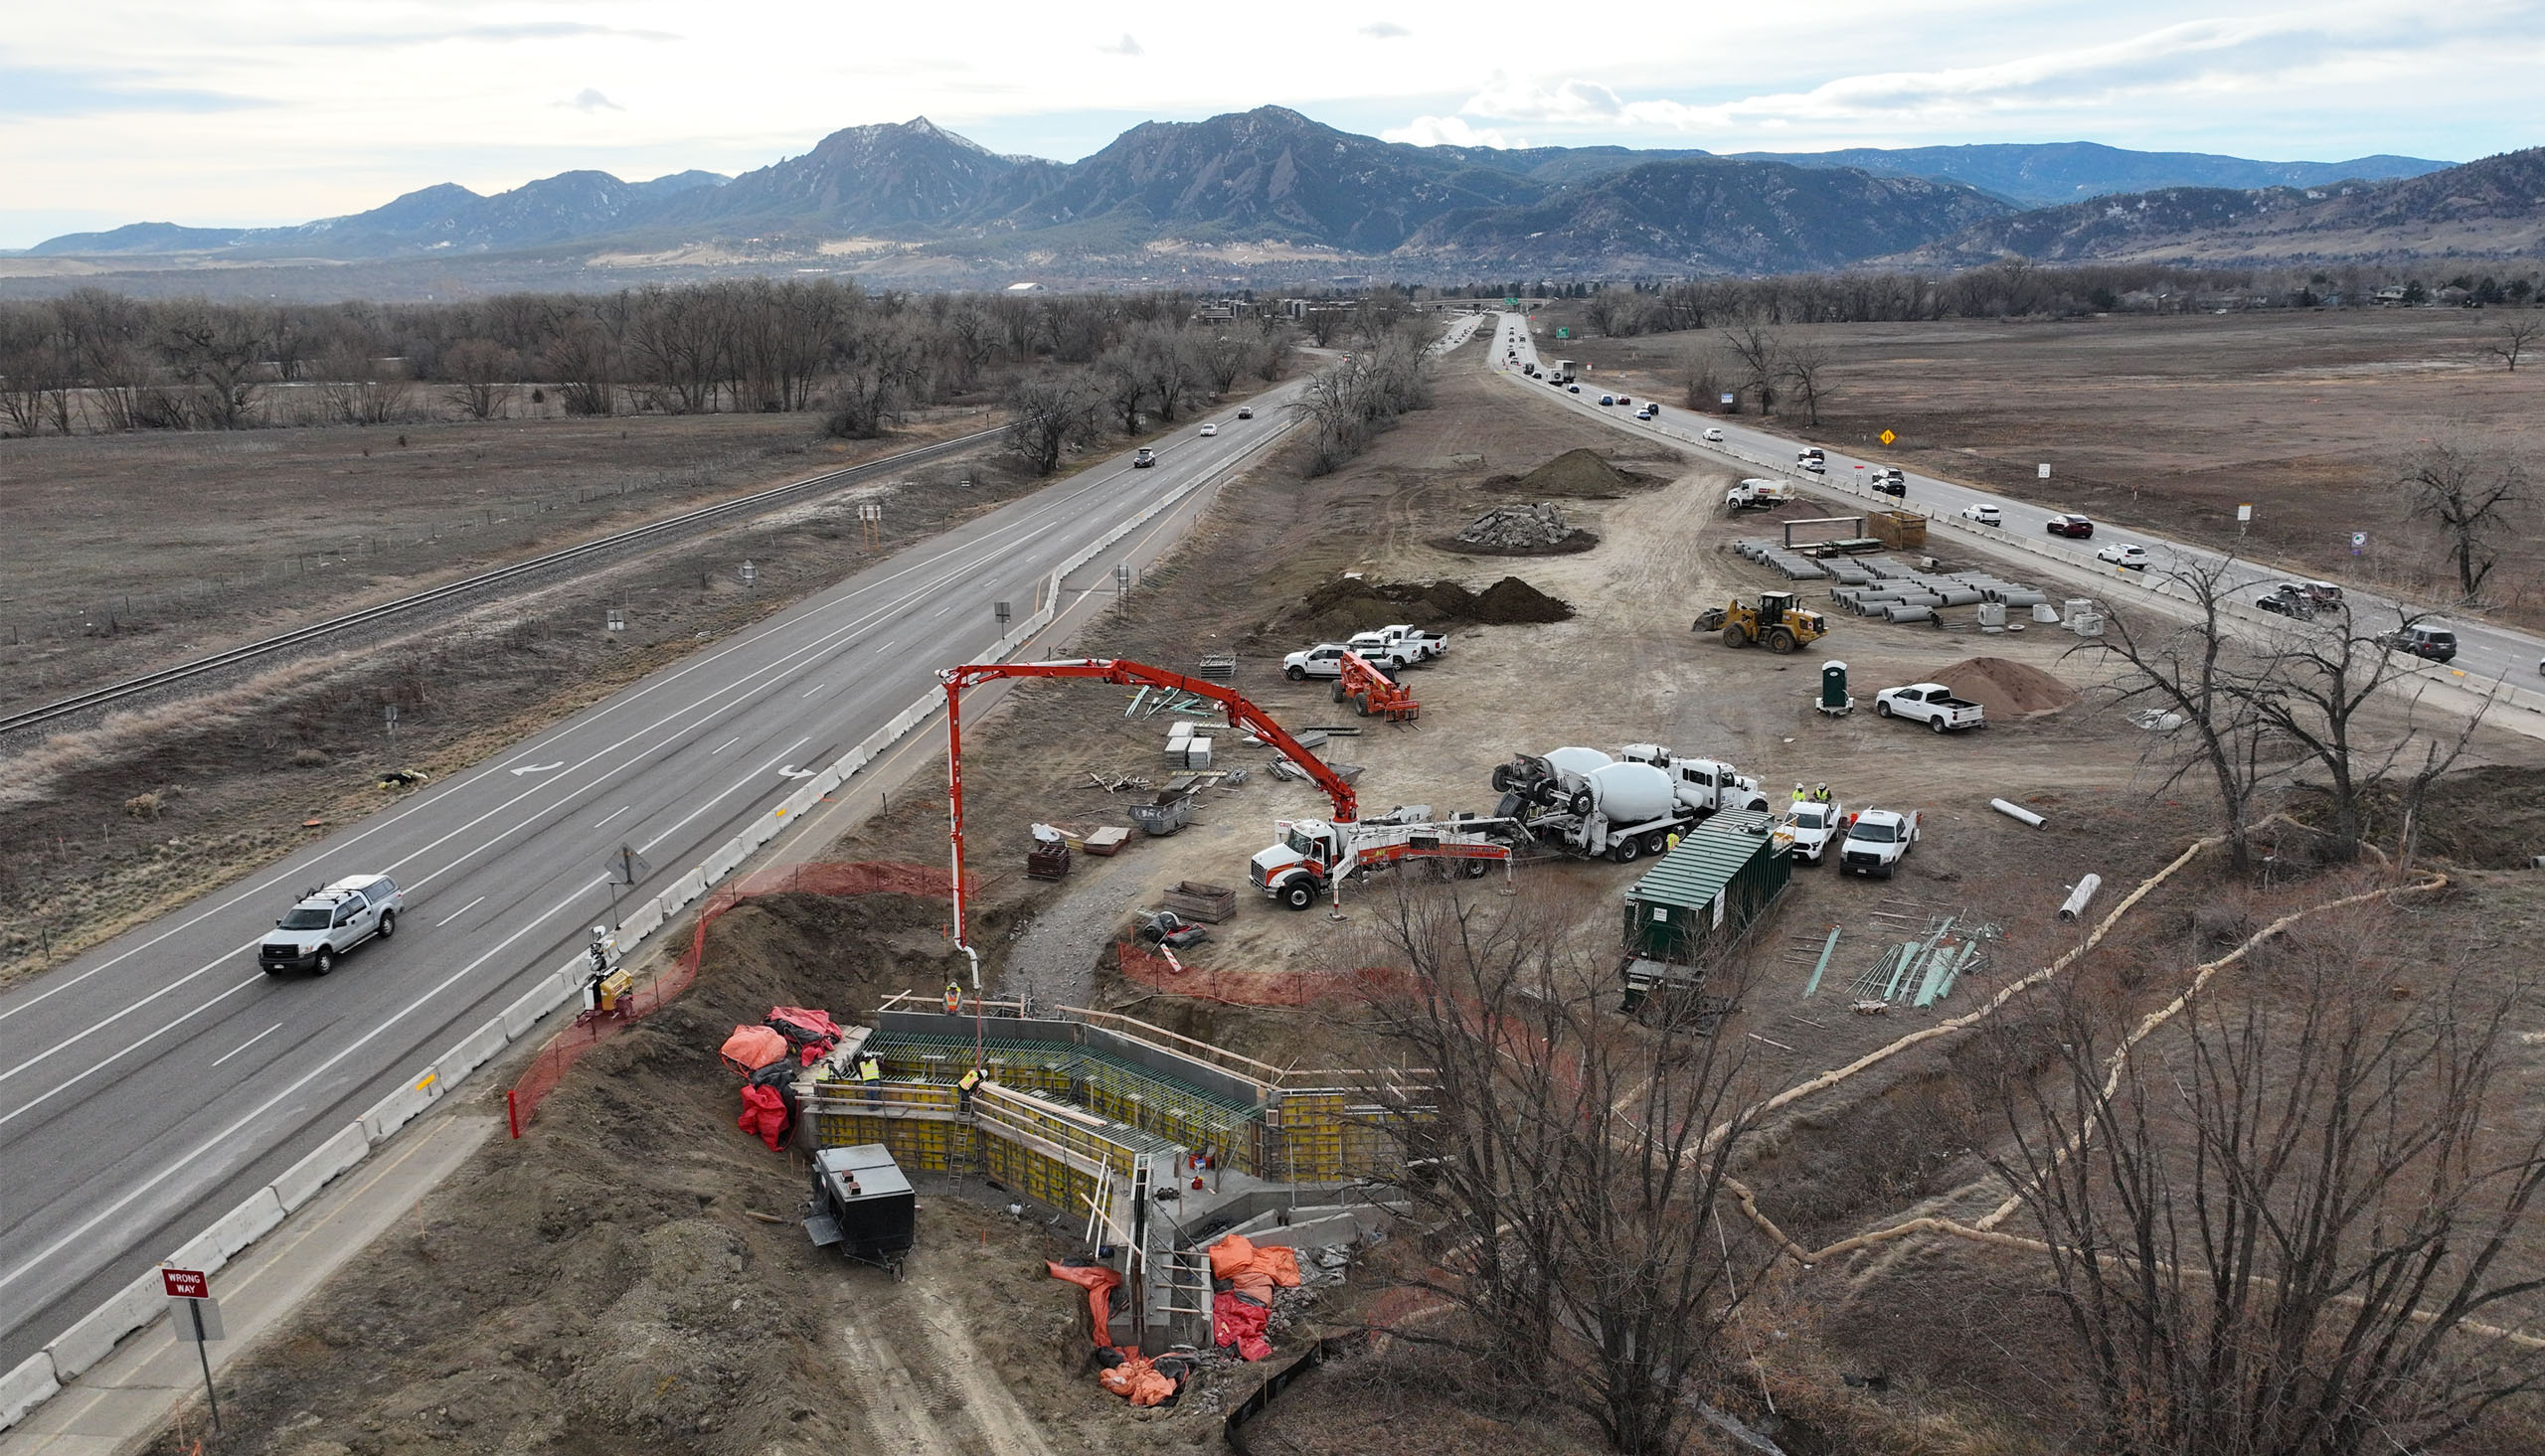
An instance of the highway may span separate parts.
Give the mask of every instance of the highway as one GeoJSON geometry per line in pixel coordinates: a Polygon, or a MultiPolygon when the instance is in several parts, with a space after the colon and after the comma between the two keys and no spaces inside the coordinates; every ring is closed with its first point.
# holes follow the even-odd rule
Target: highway
{"type": "MultiPolygon", "coordinates": [[[[1251,421],[1223,408],[1155,441],[1156,467],[1132,469],[1125,453],[909,548],[742,633],[704,649],[487,762],[417,793],[273,866],[0,996],[0,1370],[14,1365],[244,1199],[574,954],[613,910],[604,857],[626,844],[653,866],[617,902],[638,904],[932,688],[936,671],[988,651],[1005,630],[992,605],[1006,599],[1019,620],[1036,610],[1038,586],[1060,563],[1153,503],[1286,430],[1295,383],[1254,399],[1251,421]],[[300,890],[355,873],[389,873],[407,889],[395,936],[356,949],[327,977],[263,974],[254,947],[300,890]]],[[[1073,573],[1063,591],[1110,591],[1113,563],[1142,546],[1138,533],[1073,573]]]]}
{"type": "MultiPolygon", "coordinates": [[[[1517,386],[1545,393],[1621,430],[1663,438],[1675,446],[1710,452],[1736,464],[1771,465],[1785,473],[1795,468],[1796,441],[1746,423],[1744,417],[1706,414],[1667,404],[1649,426],[1633,420],[1633,407],[1600,406],[1603,386],[1581,381],[1579,396],[1523,375],[1518,365],[1544,364],[1523,315],[1504,313],[1493,349],[1496,367],[1517,386]],[[1709,428],[1721,431],[1720,442],[1700,437],[1709,428]]],[[[2151,557],[2150,574],[2219,563],[2221,553],[2097,519],[2092,539],[2078,542],[2048,534],[2047,523],[2057,508],[2033,505],[1956,482],[1904,472],[1909,495],[1891,504],[1941,517],[1958,516],[1967,507],[1986,504],[2000,509],[2004,531],[2096,574],[2111,576],[2122,568],[2095,560],[2096,549],[2117,545],[2140,545],[2151,557]]],[[[2497,680],[2531,692],[2544,687],[2545,638],[2482,622],[2446,619],[2459,638],[2460,651],[2451,666],[2463,672],[2476,693],[2497,680]]],[[[2266,565],[2238,560],[2227,569],[2234,596],[2249,603],[2271,584],[2294,578],[2266,565]]],[[[2345,590],[2356,621],[2390,625],[2415,608],[2361,589],[2345,590]]],[[[1826,450],[1827,477],[1861,492],[1871,467],[1886,462],[1826,450]]]]}

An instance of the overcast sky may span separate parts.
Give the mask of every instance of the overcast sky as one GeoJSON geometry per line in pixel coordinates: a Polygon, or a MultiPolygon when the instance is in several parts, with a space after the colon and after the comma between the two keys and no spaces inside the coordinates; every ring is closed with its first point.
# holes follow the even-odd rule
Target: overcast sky
{"type": "Polygon", "coordinates": [[[2460,160],[2544,142],[2536,79],[2545,69],[2545,0],[2266,7],[1815,0],[1765,6],[1498,5],[1408,0],[1155,7],[661,0],[25,0],[0,45],[0,247],[142,219],[208,226],[275,225],[363,210],[436,181],[491,192],[570,168],[594,167],[634,180],[697,166],[735,174],[804,150],[837,127],[923,115],[999,150],[1074,160],[1140,119],[1190,119],[1275,101],[1340,127],[1423,143],[1622,144],[1731,151],[2084,139],[2129,147],[2323,161],[2384,152],[2460,160]]]}

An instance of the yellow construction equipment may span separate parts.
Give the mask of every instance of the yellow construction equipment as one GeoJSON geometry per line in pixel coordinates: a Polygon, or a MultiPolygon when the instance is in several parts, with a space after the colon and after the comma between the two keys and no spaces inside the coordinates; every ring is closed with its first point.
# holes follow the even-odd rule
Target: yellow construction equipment
{"type": "Polygon", "coordinates": [[[1778,654],[1789,653],[1825,635],[1828,627],[1820,613],[1798,607],[1792,592],[1762,592],[1754,603],[1735,596],[1726,608],[1710,608],[1695,620],[1693,631],[1720,632],[1725,645],[1736,649],[1762,643],[1778,654]]]}

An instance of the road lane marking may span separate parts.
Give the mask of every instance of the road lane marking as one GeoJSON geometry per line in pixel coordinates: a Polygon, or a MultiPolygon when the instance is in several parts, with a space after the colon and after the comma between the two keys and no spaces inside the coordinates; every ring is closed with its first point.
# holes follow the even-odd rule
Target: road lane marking
{"type": "MultiPolygon", "coordinates": [[[[268,982],[271,978],[260,972],[213,996],[201,1004],[145,1032],[132,1041],[98,1057],[55,1086],[32,1095],[24,1103],[0,1115],[0,1126],[5,1126],[54,1097],[70,1090],[88,1078],[106,1070],[124,1054],[135,1052],[167,1033],[189,1022],[240,992],[268,982]]],[[[63,1043],[9,1070],[5,1075],[12,1077],[46,1059],[70,1043],[63,1043]]]]}
{"type": "Polygon", "coordinates": [[[738,734],[711,751],[711,756],[719,753],[739,742],[741,735],[738,734]]]}
{"type": "Polygon", "coordinates": [[[441,921],[435,922],[437,927],[446,925],[455,921],[465,915],[467,911],[483,900],[486,896],[481,894],[441,921]]]}
{"type": "Polygon", "coordinates": [[[751,775],[702,804],[651,840],[639,847],[641,851],[650,851],[671,835],[737,791],[754,786],[763,776],[779,766],[781,760],[772,759],[751,775]]]}
{"type": "MultiPolygon", "coordinates": [[[[828,613],[891,582],[910,575],[929,565],[965,555],[975,558],[948,568],[936,579],[902,594],[898,599],[864,612],[861,619],[833,629],[776,660],[780,667],[775,679],[807,664],[841,637],[850,636],[870,622],[907,607],[951,580],[967,576],[977,579],[978,573],[1015,556],[1028,542],[1012,541],[998,545],[998,537],[1043,525],[1038,520],[1019,521],[965,545],[948,550],[850,593],[850,597],[808,610],[806,616],[828,613]]],[[[731,711],[737,701],[752,698],[772,679],[764,669],[753,678],[719,687],[641,727],[572,766],[578,771],[660,728],[712,704],[722,711],[731,711]]],[[[66,990],[247,898],[249,894],[260,892],[262,888],[245,890],[222,904],[202,910],[144,942],[0,1013],[0,1020],[66,990]]],[[[107,1017],[92,1023],[87,1029],[0,1074],[0,1080],[6,1080],[51,1057],[218,968],[226,958],[205,965],[107,1017]]],[[[571,772],[515,795],[398,859],[391,868],[402,867],[444,843],[527,801],[542,789],[573,781],[571,772]]],[[[661,683],[645,685],[623,702],[605,706],[601,716],[606,716],[699,669],[751,643],[739,642],[695,664],[687,665],[668,674],[661,683]]],[[[121,1055],[120,1052],[107,1055],[83,1072],[0,1119],[3,1124],[80,1081],[93,1071],[102,1070],[121,1055]]],[[[260,976],[240,983],[162,1025],[160,1032],[180,1025],[232,995],[264,979],[260,976]]],[[[704,812],[749,784],[739,784],[721,793],[648,843],[647,849],[656,846],[704,812]]],[[[333,850],[337,853],[403,822],[413,810],[400,812],[363,830],[333,850]]],[[[1127,473],[1119,468],[1109,476],[1061,501],[1047,503],[1053,508],[1040,514],[1064,514],[1062,509],[1075,504],[1077,499],[1127,473]]],[[[430,801],[439,804],[461,785],[482,782],[487,774],[500,770],[500,764],[491,766],[457,780],[430,801]]],[[[468,856],[493,847],[497,840],[531,826],[534,821],[525,821],[499,831],[496,837],[471,848],[468,856]]],[[[462,858],[412,883],[414,887],[447,872],[469,857],[463,854],[462,858]]],[[[159,1034],[154,1032],[120,1050],[133,1051],[159,1034]]],[[[268,885],[284,883],[295,871],[273,877],[268,885]]],[[[425,800],[419,799],[414,808],[424,808],[425,800]]],[[[239,949],[253,948],[255,943],[253,939],[239,949]]],[[[895,645],[889,639],[878,651],[895,645]]],[[[593,724],[575,725],[580,729],[593,724]]]]}
{"type": "Polygon", "coordinates": [[[546,764],[532,764],[514,767],[508,770],[512,775],[517,776],[550,772],[567,766],[563,760],[546,764]]]}
{"type": "Polygon", "coordinates": [[[613,811],[595,823],[595,828],[604,825],[628,811],[629,806],[622,806],[618,809],[613,811]]]}
{"type": "MultiPolygon", "coordinates": [[[[813,650],[902,609],[948,581],[976,572],[991,563],[1050,536],[1052,516],[1068,522],[1084,499],[1132,477],[1126,464],[1097,476],[1065,496],[1034,502],[1022,518],[913,561],[834,599],[805,606],[797,619],[777,625],[800,629],[812,619],[851,607],[855,622],[823,633],[800,652],[813,650]],[[877,610],[859,607],[860,600],[948,561],[974,553],[985,553],[983,560],[947,569],[938,580],[905,593],[877,610]],[[1026,532],[1023,540],[1000,541],[1026,532]]],[[[221,901],[197,911],[126,950],[0,1009],[0,1022],[69,990],[212,916],[266,893],[308,872],[295,870],[281,872],[221,901]]],[[[736,654],[766,644],[771,628],[737,637],[636,687],[625,698],[602,705],[590,719],[560,727],[550,743],[597,726],[604,720],[696,674],[705,673],[736,654]]],[[[441,805],[454,794],[506,769],[495,760],[420,796],[327,849],[338,855],[404,824],[413,815],[441,805]]],[[[398,861],[403,864],[529,796],[525,793],[505,802],[398,861]]],[[[720,688],[602,750],[608,752],[745,681],[720,688]]],[[[588,755],[581,767],[603,755],[588,755]]]]}
{"type": "Polygon", "coordinates": [[[820,693],[829,685],[826,684],[820,684],[808,690],[800,696],[807,699],[820,693]]]}
{"type": "Polygon", "coordinates": [[[34,1272],[49,1267],[54,1258],[139,1199],[178,1174],[201,1166],[221,1145],[356,1053],[410,1016],[433,1002],[440,995],[535,928],[574,907],[587,893],[607,884],[605,877],[580,885],[572,895],[553,906],[424,993],[185,1155],[159,1161],[159,1170],[132,1187],[127,1193],[37,1253],[15,1270],[0,1272],[0,1290],[34,1272]]]}
{"type": "Polygon", "coordinates": [[[233,1051],[214,1060],[211,1065],[216,1068],[249,1049],[274,1032],[280,1030],[282,1025],[278,1023],[264,1031],[233,1051]]]}

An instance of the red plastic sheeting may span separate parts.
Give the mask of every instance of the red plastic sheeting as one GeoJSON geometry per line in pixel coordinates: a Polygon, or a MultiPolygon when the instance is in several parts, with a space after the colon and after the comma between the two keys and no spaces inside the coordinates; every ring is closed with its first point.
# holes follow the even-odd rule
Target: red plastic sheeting
{"type": "Polygon", "coordinates": [[[720,1049],[720,1056],[729,1067],[744,1077],[789,1054],[789,1046],[785,1038],[775,1030],[764,1026],[738,1026],[720,1049]]]}
{"type": "Polygon", "coordinates": [[[1213,1308],[1214,1343],[1223,1347],[1234,1346],[1241,1357],[1249,1361],[1260,1361],[1270,1356],[1272,1348],[1266,1337],[1271,1309],[1266,1305],[1234,1291],[1215,1294],[1213,1308]]]}
{"type": "Polygon", "coordinates": [[[783,1150],[789,1119],[783,1099],[776,1089],[764,1085],[747,1085],[742,1090],[743,1109],[737,1121],[739,1127],[757,1136],[772,1151],[783,1150]]]}
{"type": "Polygon", "coordinates": [[[1093,1322],[1093,1340],[1098,1347],[1109,1347],[1109,1294],[1123,1281],[1119,1271],[1100,1266],[1074,1266],[1047,1260],[1047,1269],[1052,1277],[1084,1286],[1093,1322]]]}

